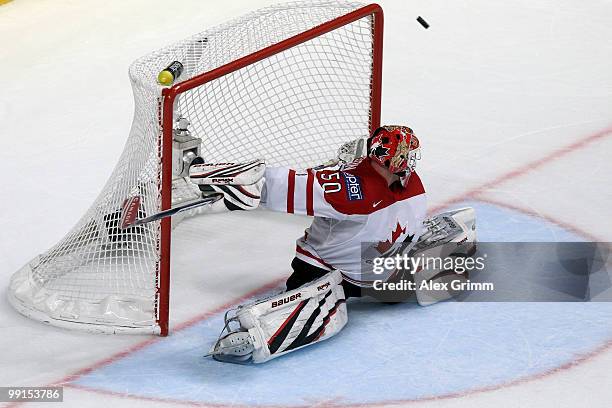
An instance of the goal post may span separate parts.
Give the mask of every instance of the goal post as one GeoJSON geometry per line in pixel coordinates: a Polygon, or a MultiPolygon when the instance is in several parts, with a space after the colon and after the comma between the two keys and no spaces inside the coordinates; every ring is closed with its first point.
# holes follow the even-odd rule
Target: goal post
{"type": "Polygon", "coordinates": [[[22,314],[54,325],[96,332],[168,334],[172,229],[177,221],[169,218],[123,230],[118,227],[121,205],[126,198],[137,195],[142,199],[140,218],[201,197],[200,192],[184,175],[193,157],[206,161],[236,161],[262,157],[270,164],[305,168],[319,164],[332,157],[343,142],[368,135],[380,124],[382,67],[383,11],[379,5],[325,0],[282,4],[265,8],[198,34],[136,60],[129,68],[135,102],[133,125],[121,158],[103,190],[90,209],[77,224],[58,244],[26,265],[12,277],[8,294],[10,303],[22,314]],[[175,60],[181,62],[185,69],[172,86],[164,87],[156,83],[157,74],[175,60]]]}
{"type": "MultiPolygon", "coordinates": [[[[370,133],[380,125],[380,116],[382,81],[382,55],[384,20],[382,8],[376,4],[372,4],[360,8],[296,35],[257,51],[210,71],[203,73],[183,82],[177,84],[170,88],[163,89],[162,93],[163,119],[163,155],[171,155],[172,128],[173,124],[173,106],[178,95],[264,59],[358,20],[367,17],[371,17],[372,35],[372,65],[370,91],[370,99],[371,107],[369,129],[370,133]]],[[[170,251],[171,229],[170,220],[162,220],[162,227],[163,245],[161,249],[163,255],[161,269],[162,280],[168,281],[170,277],[170,251]]],[[[160,303],[160,314],[167,317],[169,313],[169,285],[164,285],[161,292],[160,303]]],[[[162,171],[162,182],[166,188],[162,191],[170,191],[170,186],[172,179],[172,167],[166,163],[162,171]]],[[[162,194],[162,209],[171,208],[171,198],[169,194],[162,194]]],[[[160,321],[161,335],[166,335],[168,331],[168,319],[160,321]]]]}

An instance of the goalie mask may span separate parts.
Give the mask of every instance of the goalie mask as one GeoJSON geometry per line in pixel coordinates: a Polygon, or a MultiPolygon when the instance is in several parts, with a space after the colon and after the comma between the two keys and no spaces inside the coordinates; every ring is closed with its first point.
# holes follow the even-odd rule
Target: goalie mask
{"type": "Polygon", "coordinates": [[[369,157],[379,164],[385,167],[394,174],[400,177],[401,184],[406,187],[410,174],[416,169],[416,163],[420,158],[420,143],[418,139],[411,129],[405,126],[384,126],[377,129],[369,140],[369,157]]]}

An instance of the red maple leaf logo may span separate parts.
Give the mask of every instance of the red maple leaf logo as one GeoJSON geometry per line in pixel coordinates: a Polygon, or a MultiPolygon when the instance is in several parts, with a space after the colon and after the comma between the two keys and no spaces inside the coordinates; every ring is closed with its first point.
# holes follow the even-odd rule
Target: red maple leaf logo
{"type": "Polygon", "coordinates": [[[391,234],[391,240],[379,241],[378,245],[375,247],[378,251],[378,252],[382,254],[389,250],[392,246],[402,234],[406,233],[406,227],[402,228],[399,222],[397,222],[396,228],[391,234]]]}

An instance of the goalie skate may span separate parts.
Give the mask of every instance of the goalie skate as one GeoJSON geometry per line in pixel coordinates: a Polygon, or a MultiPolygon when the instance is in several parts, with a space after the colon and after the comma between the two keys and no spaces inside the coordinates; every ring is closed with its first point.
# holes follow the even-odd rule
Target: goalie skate
{"type": "Polygon", "coordinates": [[[238,311],[240,309],[231,309],[226,312],[225,317],[225,325],[219,338],[210,352],[205,357],[211,356],[218,361],[242,364],[250,363],[254,349],[254,342],[248,331],[242,329],[236,315],[229,317],[230,313],[238,311]],[[233,329],[231,327],[234,322],[238,327],[233,329]]]}

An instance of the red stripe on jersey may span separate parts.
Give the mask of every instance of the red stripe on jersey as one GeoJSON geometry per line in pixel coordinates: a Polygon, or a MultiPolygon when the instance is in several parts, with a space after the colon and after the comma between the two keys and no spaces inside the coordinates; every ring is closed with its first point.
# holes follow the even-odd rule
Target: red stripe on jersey
{"type": "Polygon", "coordinates": [[[313,202],[313,192],[314,176],[313,171],[309,169],[308,171],[306,191],[306,207],[307,215],[312,216],[314,215],[313,202]]]}
{"type": "Polygon", "coordinates": [[[295,181],[295,177],[296,173],[295,170],[289,170],[288,175],[287,201],[287,212],[290,213],[294,213],[294,203],[295,181]]]}

